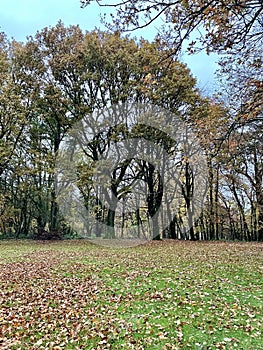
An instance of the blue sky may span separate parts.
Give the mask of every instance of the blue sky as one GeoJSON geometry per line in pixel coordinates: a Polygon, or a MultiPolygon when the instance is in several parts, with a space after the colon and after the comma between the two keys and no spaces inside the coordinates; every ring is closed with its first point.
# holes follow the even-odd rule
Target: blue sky
{"type": "MultiPolygon", "coordinates": [[[[28,35],[34,35],[37,31],[49,26],[54,26],[61,19],[65,25],[75,24],[79,24],[83,30],[91,30],[97,27],[103,28],[100,22],[100,12],[103,10],[94,3],[81,10],[79,0],[0,0],[0,30],[6,33],[9,38],[13,37],[17,41],[25,41],[28,35]]],[[[215,83],[213,74],[217,67],[216,62],[217,59],[215,55],[208,56],[204,53],[191,56],[183,55],[181,59],[187,64],[198,81],[198,85],[203,91],[207,93],[215,88],[215,83]]],[[[142,36],[150,40],[154,37],[154,28],[148,29],[133,34],[137,36],[142,36]]]]}

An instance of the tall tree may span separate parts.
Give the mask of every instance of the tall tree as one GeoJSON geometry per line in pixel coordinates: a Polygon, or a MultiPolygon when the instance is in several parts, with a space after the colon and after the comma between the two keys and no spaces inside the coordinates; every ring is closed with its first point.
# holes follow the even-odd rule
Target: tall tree
{"type": "Polygon", "coordinates": [[[17,83],[23,87],[22,92],[24,100],[28,101],[28,109],[31,115],[30,125],[27,130],[29,142],[29,157],[27,165],[31,168],[31,188],[32,192],[31,199],[35,204],[34,216],[37,222],[38,232],[43,232],[47,228],[51,233],[59,230],[59,217],[56,199],[56,179],[54,171],[55,158],[63,138],[73,121],[80,117],[77,111],[78,104],[76,88],[77,70],[76,57],[82,34],[78,27],[73,26],[67,29],[59,22],[56,27],[38,32],[34,38],[30,37],[24,45],[14,44],[15,56],[13,74],[17,83]],[[68,87],[72,83],[73,87],[68,95],[68,87]]]}
{"type": "MultiPolygon", "coordinates": [[[[84,82],[81,91],[86,91],[91,85],[94,101],[93,109],[101,108],[99,113],[95,113],[93,117],[87,114],[84,119],[89,128],[90,132],[83,132],[81,144],[86,146],[84,152],[91,162],[95,162],[102,158],[114,149],[116,142],[123,143],[125,148],[125,143],[130,137],[137,138],[141,137],[165,147],[169,150],[173,148],[172,144],[168,147],[168,139],[165,134],[155,137],[158,132],[158,116],[152,121],[157,129],[141,126],[136,128],[132,120],[127,120],[120,117],[126,105],[137,103],[151,103],[165,108],[186,119],[193,112],[196,103],[200,104],[201,98],[188,69],[181,63],[171,58],[167,60],[161,59],[167,56],[168,51],[160,50],[158,43],[150,43],[143,39],[137,44],[133,39],[123,38],[117,33],[113,34],[98,32],[85,34],[83,50],[84,56],[89,58],[87,69],[90,78],[84,82]],[[103,125],[107,119],[112,125],[103,125]],[[88,135],[92,135],[91,139],[85,139],[88,135]],[[112,118],[106,113],[112,113],[112,118]],[[103,120],[103,113],[105,113],[105,120],[103,120]]],[[[123,200],[124,196],[128,195],[131,184],[138,176],[146,182],[148,187],[148,198],[147,205],[149,216],[154,219],[160,202],[160,196],[162,185],[160,177],[150,162],[140,162],[132,157],[129,162],[120,162],[111,175],[111,197],[106,192],[104,199],[109,205],[104,207],[99,201],[95,201],[95,216],[103,218],[109,226],[114,227],[114,214],[117,203],[113,203],[112,198],[123,200]],[[134,167],[138,168],[138,174],[131,177],[126,175],[134,173],[134,167]],[[127,177],[131,178],[130,183],[127,183],[127,177]]],[[[87,197],[93,204],[97,189],[85,186],[88,177],[79,175],[84,181],[84,187],[88,191],[87,197]]],[[[175,128],[178,120],[170,120],[175,128]]],[[[89,89],[86,96],[90,96],[89,89]]],[[[84,106],[87,103],[83,99],[84,106]]]]}
{"type": "Polygon", "coordinates": [[[0,206],[0,223],[1,231],[5,233],[12,233],[16,222],[21,213],[18,207],[18,204],[13,195],[17,192],[17,183],[15,179],[21,163],[21,154],[27,141],[25,137],[25,131],[27,128],[29,120],[29,115],[27,101],[23,99],[21,85],[17,84],[14,78],[13,56],[12,44],[8,42],[3,33],[0,36],[0,122],[0,206]]]}
{"type": "MultiPolygon", "coordinates": [[[[186,118],[201,100],[199,92],[195,85],[195,80],[185,66],[172,58],[163,60],[169,54],[169,50],[162,47],[158,42],[150,43],[145,40],[137,42],[117,33],[111,34],[98,31],[83,33],[78,26],[65,27],[60,21],[54,28],[45,28],[22,44],[14,42],[10,43],[3,42],[1,54],[2,65],[1,126],[1,136],[5,143],[1,145],[1,188],[6,188],[1,209],[12,219],[13,227],[17,234],[32,232],[35,225],[39,233],[47,231],[51,233],[62,228],[63,221],[59,213],[56,201],[56,177],[54,169],[57,154],[60,150],[64,139],[72,125],[77,121],[85,118],[89,119],[91,112],[121,106],[137,103],[150,103],[164,107],[186,118]],[[8,196],[8,207],[5,200],[8,196]]],[[[105,156],[117,142],[126,142],[128,136],[143,137],[169,149],[173,148],[165,134],[156,137],[141,126],[136,132],[126,122],[116,126],[108,124],[108,129],[94,134],[92,139],[85,143],[86,151],[90,161],[80,172],[79,185],[87,199],[87,205],[95,205],[95,215],[102,216],[109,226],[114,226],[115,213],[96,201],[93,183],[89,181],[92,168],[98,159],[105,156]]],[[[147,210],[149,217],[153,217],[159,205],[162,183],[158,174],[150,162],[141,162],[134,158],[119,163],[111,175],[111,192],[120,202],[131,195],[130,184],[138,179],[144,179],[148,192],[147,210]]],[[[142,218],[139,209],[129,220],[139,222],[142,218]]],[[[154,122],[158,130],[157,118],[154,122]]],[[[95,120],[94,129],[98,126],[95,120]]]]}
{"type": "MultiPolygon", "coordinates": [[[[262,221],[261,199],[262,197],[262,147],[261,134],[263,117],[262,116],[262,101],[263,84],[262,75],[263,71],[262,52],[262,46],[257,45],[261,42],[260,36],[256,45],[253,41],[246,43],[246,48],[238,53],[234,57],[230,55],[221,60],[221,74],[223,74],[221,94],[224,102],[228,104],[231,117],[231,126],[230,131],[233,131],[233,137],[240,140],[240,144],[236,144],[236,154],[237,162],[232,163],[235,173],[239,175],[239,181],[239,188],[243,186],[243,192],[250,202],[251,210],[255,212],[259,213],[259,220],[262,221]],[[251,194],[245,190],[247,180],[250,184],[251,194]],[[255,195],[255,185],[258,188],[255,195]],[[247,155],[243,158],[241,154],[247,155]],[[254,200],[250,196],[255,196],[254,200]],[[243,175],[243,180],[240,179],[243,175]]],[[[256,234],[259,240],[262,240],[262,232],[261,230],[262,224],[259,224],[256,234]]]]}

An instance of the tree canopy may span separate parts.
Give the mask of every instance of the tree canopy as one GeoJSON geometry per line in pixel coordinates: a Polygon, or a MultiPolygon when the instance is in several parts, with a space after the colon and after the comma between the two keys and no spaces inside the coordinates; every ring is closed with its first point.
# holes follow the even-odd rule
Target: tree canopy
{"type": "Polygon", "coordinates": [[[160,1],[156,0],[147,1],[141,0],[126,1],[126,0],[115,1],[99,0],[80,0],[83,7],[88,5],[92,2],[96,2],[100,7],[111,8],[111,21],[106,22],[109,27],[122,31],[133,31],[140,28],[145,28],[153,23],[156,25],[158,19],[162,19],[159,23],[164,24],[163,31],[159,24],[160,34],[165,36],[173,47],[176,54],[181,48],[183,42],[189,39],[190,35],[194,33],[197,38],[190,42],[187,49],[191,52],[197,49],[201,49],[205,48],[207,52],[214,52],[221,53],[226,51],[235,50],[241,51],[247,43],[252,42],[257,45],[262,41],[263,33],[263,20],[262,16],[263,10],[263,4],[261,0],[231,0],[227,1],[221,0],[210,0],[205,1],[195,0],[179,0],[175,1],[165,0],[160,1]]]}
{"type": "MultiPolygon", "coordinates": [[[[0,234],[9,237],[31,237],[35,234],[39,237],[52,237],[57,234],[72,235],[74,230],[69,227],[58,202],[56,167],[57,156],[68,140],[69,131],[76,122],[86,120],[97,132],[84,134],[86,161],[77,163],[77,182],[86,206],[92,206],[92,213],[96,220],[106,222],[112,229],[117,222],[123,227],[134,227],[143,221],[151,224],[145,232],[151,231],[164,217],[160,215],[157,222],[153,219],[164,197],[170,224],[160,232],[163,237],[190,239],[236,239],[263,240],[262,151],[262,79],[261,48],[250,45],[250,50],[239,54],[240,62],[231,58],[221,64],[228,81],[220,99],[203,98],[189,69],[172,55],[172,50],[160,41],[134,40],[117,32],[111,33],[97,30],[85,33],[77,26],[65,27],[60,21],[55,27],[42,29],[24,43],[9,41],[2,34],[0,40],[0,78],[1,84],[0,113],[0,234]],[[93,173],[97,160],[111,154],[120,145],[115,153],[116,157],[122,154],[122,146],[139,137],[147,147],[154,144],[176,160],[167,168],[158,168],[156,161],[162,160],[161,155],[150,159],[136,157],[139,153],[125,159],[120,158],[110,177],[110,190],[120,203],[131,199],[133,184],[142,181],[146,189],[144,201],[135,211],[122,216],[98,200],[97,191],[103,190],[95,184],[93,173]],[[192,198],[194,169],[190,165],[186,150],[190,143],[185,142],[180,144],[169,137],[169,128],[177,125],[177,117],[183,119],[198,137],[207,165],[208,191],[200,218],[189,217],[190,230],[186,232],[183,220],[185,212],[195,206],[192,198]],[[109,125],[102,130],[97,130],[98,124],[92,113],[113,108],[122,110],[128,104],[144,104],[167,109],[169,121],[157,112],[150,126],[125,122],[109,125]],[[174,166],[177,167],[178,178],[174,178],[169,192],[163,192],[162,175],[174,174],[174,166]],[[174,216],[169,197],[180,188],[180,210],[174,216]],[[223,144],[222,140],[231,128],[232,132],[223,144]]],[[[102,234],[94,227],[88,224],[86,228],[89,236],[102,234]]],[[[142,188],[140,184],[136,187],[139,192],[142,188]]],[[[140,235],[145,233],[137,230],[140,235]]]]}

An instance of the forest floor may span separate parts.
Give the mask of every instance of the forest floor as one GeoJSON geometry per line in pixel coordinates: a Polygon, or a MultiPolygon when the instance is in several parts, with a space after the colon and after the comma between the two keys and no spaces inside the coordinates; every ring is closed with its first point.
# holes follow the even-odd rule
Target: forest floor
{"type": "Polygon", "coordinates": [[[0,349],[137,349],[154,349],[158,350],[171,349],[239,349],[249,350],[262,349],[263,301],[263,244],[254,243],[198,242],[182,242],[174,241],[153,242],[130,248],[109,248],[91,244],[85,240],[53,242],[39,242],[38,241],[0,241],[0,349]]]}

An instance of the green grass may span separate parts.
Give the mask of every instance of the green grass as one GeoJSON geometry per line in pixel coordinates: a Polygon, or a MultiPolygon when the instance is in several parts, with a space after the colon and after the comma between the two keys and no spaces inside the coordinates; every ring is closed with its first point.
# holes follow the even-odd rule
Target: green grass
{"type": "Polygon", "coordinates": [[[263,349],[262,324],[262,299],[263,245],[255,243],[195,242],[151,242],[138,247],[113,249],[92,245],[85,240],[41,243],[30,241],[0,241],[0,349],[154,349],[158,350],[173,349],[263,349]]]}

